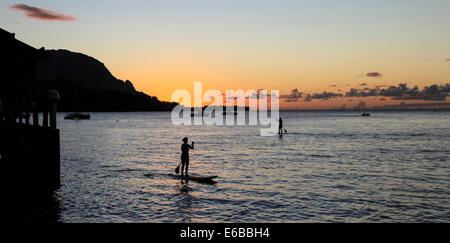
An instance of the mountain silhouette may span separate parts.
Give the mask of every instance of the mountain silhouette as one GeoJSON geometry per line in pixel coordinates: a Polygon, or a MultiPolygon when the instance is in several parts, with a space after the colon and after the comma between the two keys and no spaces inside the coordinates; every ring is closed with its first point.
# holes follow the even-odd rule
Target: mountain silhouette
{"type": "Polygon", "coordinates": [[[156,97],[145,94],[145,93],[136,91],[131,81],[128,80],[124,81],[114,77],[104,64],[94,58],[81,53],[77,53],[66,50],[45,50],[50,54],[50,58],[41,65],[37,65],[38,73],[48,73],[51,66],[51,77],[47,82],[47,89],[57,89],[60,94],[59,111],[165,111],[172,110],[176,103],[159,101],[156,97]]]}

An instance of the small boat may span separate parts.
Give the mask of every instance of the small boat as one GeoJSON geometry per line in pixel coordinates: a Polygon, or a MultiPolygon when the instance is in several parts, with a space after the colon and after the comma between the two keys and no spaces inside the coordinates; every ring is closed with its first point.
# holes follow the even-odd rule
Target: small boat
{"type": "Polygon", "coordinates": [[[75,113],[71,113],[65,116],[64,119],[69,120],[90,120],[90,114],[86,113],[82,113],[76,112],[75,113]]]}
{"type": "Polygon", "coordinates": [[[364,113],[360,116],[367,117],[365,116],[370,116],[370,114],[368,113],[364,113]]]}

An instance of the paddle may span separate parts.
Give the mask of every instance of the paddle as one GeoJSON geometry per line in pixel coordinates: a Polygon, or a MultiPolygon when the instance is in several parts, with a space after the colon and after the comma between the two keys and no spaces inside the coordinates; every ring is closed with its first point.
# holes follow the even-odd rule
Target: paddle
{"type": "Polygon", "coordinates": [[[176,167],[175,172],[178,176],[179,173],[179,170],[181,165],[181,163],[176,167]]]}
{"type": "Polygon", "coordinates": [[[287,134],[288,133],[286,129],[284,129],[285,133],[287,134]]]}

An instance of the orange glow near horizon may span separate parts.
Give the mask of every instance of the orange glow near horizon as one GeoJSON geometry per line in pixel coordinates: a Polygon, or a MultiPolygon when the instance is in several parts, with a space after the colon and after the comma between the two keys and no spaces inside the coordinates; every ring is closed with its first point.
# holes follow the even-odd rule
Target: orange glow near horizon
{"type": "MultiPolygon", "coordinates": [[[[173,92],[178,89],[188,90],[192,95],[194,82],[203,81],[203,90],[217,89],[224,93],[228,90],[256,90],[260,89],[271,90],[279,90],[281,94],[287,94],[295,88],[304,93],[314,93],[331,92],[344,94],[352,88],[373,88],[377,86],[396,86],[400,83],[407,83],[410,88],[417,85],[421,88],[435,84],[441,85],[450,81],[450,63],[440,60],[432,61],[421,59],[413,58],[414,53],[403,53],[385,57],[377,56],[371,51],[350,56],[316,56],[325,53],[308,51],[301,55],[295,56],[274,52],[268,52],[263,55],[251,49],[247,51],[249,56],[233,58],[232,54],[212,48],[201,48],[197,46],[184,46],[173,48],[163,45],[158,52],[150,53],[145,48],[131,58],[120,59],[116,56],[109,54],[104,58],[114,61],[105,64],[115,76],[123,80],[128,80],[132,81],[136,89],[165,101],[170,101],[173,92]],[[366,77],[367,72],[382,72],[382,77],[366,77]],[[366,56],[375,55],[373,59],[366,56]],[[364,87],[359,85],[365,83],[364,87]]],[[[367,107],[378,106],[383,106],[381,100],[367,98],[341,99],[317,100],[310,102],[280,102],[280,108],[285,109],[334,109],[345,104],[347,108],[359,105],[353,100],[365,101],[367,107]]],[[[402,101],[387,99],[383,103],[390,105],[400,104],[402,101]]],[[[425,101],[403,101],[407,103],[430,103],[425,101]]]]}
{"type": "MultiPolygon", "coordinates": [[[[238,69],[228,69],[206,64],[201,64],[179,59],[175,62],[164,62],[156,63],[147,68],[138,65],[114,74],[124,80],[128,79],[133,82],[136,89],[150,95],[155,96],[164,101],[170,101],[174,91],[180,89],[186,90],[193,95],[195,81],[203,81],[203,92],[212,89],[216,89],[224,93],[228,90],[256,90],[260,89],[273,90],[279,90],[281,94],[289,94],[292,89],[296,88],[305,93],[314,93],[331,92],[344,94],[352,88],[374,88],[378,86],[396,86],[400,83],[407,83],[410,88],[418,85],[420,89],[435,84],[442,85],[446,83],[444,78],[442,82],[432,82],[415,79],[415,82],[402,81],[392,82],[385,76],[378,78],[359,77],[359,75],[347,78],[341,78],[335,82],[326,81],[334,74],[319,74],[315,76],[313,70],[302,78],[295,79],[287,75],[281,80],[275,80],[278,75],[277,69],[266,71],[264,75],[260,73],[248,72],[238,69]],[[368,84],[365,86],[359,86],[364,83],[368,84]]],[[[356,98],[348,98],[344,97],[325,100],[313,100],[307,103],[301,99],[297,102],[286,102],[280,99],[280,109],[340,109],[344,104],[347,110],[355,107],[362,101],[366,102],[366,108],[388,105],[398,105],[402,103],[434,103],[429,101],[413,100],[404,101],[398,100],[391,100],[388,96],[384,99],[380,97],[356,98]]],[[[443,75],[434,74],[436,80],[443,75]]],[[[339,74],[344,77],[352,75],[339,74]]],[[[392,78],[394,80],[404,80],[399,78],[392,78]]],[[[400,78],[404,74],[397,74],[400,78]]],[[[428,76],[422,73],[423,77],[428,76]]]]}
{"type": "MultiPolygon", "coordinates": [[[[322,1],[287,1],[282,4],[273,1],[262,1],[256,4],[252,1],[136,1],[132,4],[124,1],[98,1],[74,4],[61,1],[50,0],[35,7],[54,10],[74,17],[73,21],[42,21],[27,17],[8,7],[17,3],[7,0],[0,10],[0,20],[6,30],[16,33],[16,38],[37,48],[56,49],[66,49],[91,56],[102,62],[116,78],[132,81],[137,90],[169,102],[173,92],[178,89],[193,91],[193,82],[202,81],[204,90],[215,89],[222,91],[231,90],[279,90],[281,94],[288,94],[294,89],[310,94],[328,92],[344,94],[352,88],[361,88],[360,84],[365,83],[371,88],[381,85],[397,85],[401,83],[420,87],[450,83],[450,1],[410,1],[406,9],[404,1],[357,1],[343,0],[330,6],[322,1]],[[381,73],[379,77],[367,77],[366,73],[381,73]]],[[[368,107],[372,106],[401,104],[401,100],[373,100],[369,98],[348,100],[348,98],[281,103],[280,108],[307,109],[332,109],[344,105],[352,107],[364,100],[368,107]]],[[[431,103],[424,100],[409,100],[404,103],[431,103]]],[[[25,0],[24,4],[35,5],[31,0],[25,0]]]]}

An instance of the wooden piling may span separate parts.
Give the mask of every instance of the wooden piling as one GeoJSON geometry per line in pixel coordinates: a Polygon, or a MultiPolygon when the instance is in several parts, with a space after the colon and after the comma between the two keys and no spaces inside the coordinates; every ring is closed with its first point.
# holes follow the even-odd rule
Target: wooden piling
{"type": "Polygon", "coordinates": [[[59,95],[58,91],[54,90],[49,90],[48,93],[48,97],[50,105],[50,128],[55,129],[57,128],[57,120],[56,116],[57,108],[57,102],[59,99],[59,95]]]}

